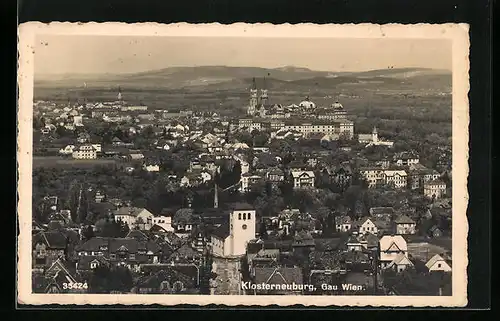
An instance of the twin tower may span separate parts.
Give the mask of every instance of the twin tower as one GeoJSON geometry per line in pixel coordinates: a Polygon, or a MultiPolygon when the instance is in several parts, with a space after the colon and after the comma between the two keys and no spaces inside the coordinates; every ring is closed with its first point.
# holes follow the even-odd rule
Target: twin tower
{"type": "MultiPolygon", "coordinates": [[[[260,92],[260,96],[258,95],[258,91],[255,78],[253,78],[252,86],[250,90],[250,98],[249,105],[247,110],[247,114],[250,115],[254,115],[257,111],[259,106],[266,106],[268,103],[268,90],[266,89],[261,89],[260,92]]],[[[265,86],[265,78],[264,80],[264,88],[265,86]]]]}

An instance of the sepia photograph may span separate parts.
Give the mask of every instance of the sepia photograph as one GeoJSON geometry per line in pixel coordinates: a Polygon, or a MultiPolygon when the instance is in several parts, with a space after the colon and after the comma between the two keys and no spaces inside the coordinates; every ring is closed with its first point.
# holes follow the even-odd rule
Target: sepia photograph
{"type": "Polygon", "coordinates": [[[468,25],[286,25],[158,25],[30,23],[20,27],[19,175],[19,252],[18,271],[19,301],[30,304],[167,304],[287,305],[464,306],[467,302],[467,239],[468,57],[468,25]]]}

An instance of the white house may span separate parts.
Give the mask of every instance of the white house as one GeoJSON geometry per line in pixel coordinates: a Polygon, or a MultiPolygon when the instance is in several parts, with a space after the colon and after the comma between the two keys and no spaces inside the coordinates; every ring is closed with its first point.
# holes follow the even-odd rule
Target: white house
{"type": "Polygon", "coordinates": [[[369,188],[374,188],[381,185],[391,184],[396,188],[403,188],[407,186],[407,178],[408,176],[405,170],[388,169],[380,168],[365,168],[360,170],[360,173],[366,180],[368,182],[369,188]]]}
{"type": "Polygon", "coordinates": [[[357,232],[361,235],[368,233],[377,234],[378,232],[378,228],[374,222],[369,218],[364,218],[357,222],[355,227],[357,232]]]}
{"type": "Polygon", "coordinates": [[[379,241],[379,261],[383,269],[387,268],[395,259],[399,257],[399,254],[408,255],[407,243],[405,239],[400,235],[384,235],[379,241]]]}
{"type": "Polygon", "coordinates": [[[68,155],[74,154],[73,153],[73,152],[75,148],[75,146],[73,145],[68,145],[63,148],[59,150],[59,154],[68,155]]]}
{"type": "Polygon", "coordinates": [[[159,172],[160,170],[160,166],[157,164],[144,164],[143,168],[145,168],[143,169],[149,172],[159,172]]]}
{"type": "Polygon", "coordinates": [[[137,227],[143,230],[149,230],[153,224],[153,219],[154,215],[145,208],[127,207],[122,207],[115,211],[114,214],[115,221],[120,221],[126,223],[131,229],[137,227]]]}
{"type": "Polygon", "coordinates": [[[434,271],[438,271],[451,272],[452,269],[448,263],[438,254],[436,254],[425,264],[427,268],[428,268],[430,272],[434,271]]]}
{"type": "Polygon", "coordinates": [[[172,226],[172,217],[168,216],[157,216],[152,218],[152,225],[157,225],[164,229],[165,231],[169,232],[169,231],[173,232],[174,230],[174,228],[172,226]]]}
{"type": "Polygon", "coordinates": [[[246,253],[247,244],[252,240],[255,239],[256,225],[256,211],[249,204],[237,204],[230,213],[229,222],[223,224],[212,233],[211,237],[212,251],[214,255],[225,257],[230,256],[240,256],[246,253]]]}
{"type": "Polygon", "coordinates": [[[413,267],[414,265],[405,254],[401,253],[399,253],[393,261],[388,264],[386,268],[389,269],[394,269],[397,273],[402,272],[408,268],[409,267],[413,267]]]}
{"type": "Polygon", "coordinates": [[[314,187],[315,179],[315,175],[313,171],[291,171],[294,185],[293,183],[294,188],[309,188],[314,187]]]}
{"type": "Polygon", "coordinates": [[[425,183],[424,184],[424,195],[430,199],[434,198],[436,199],[441,198],[445,195],[446,191],[446,183],[440,180],[433,180],[433,181],[425,183]]]}
{"type": "Polygon", "coordinates": [[[401,215],[394,219],[395,230],[396,234],[415,234],[416,230],[416,222],[412,219],[409,217],[405,215],[401,215]]]}
{"type": "Polygon", "coordinates": [[[91,145],[82,145],[77,148],[73,150],[72,157],[75,159],[96,159],[97,157],[97,152],[95,148],[91,145]]]}

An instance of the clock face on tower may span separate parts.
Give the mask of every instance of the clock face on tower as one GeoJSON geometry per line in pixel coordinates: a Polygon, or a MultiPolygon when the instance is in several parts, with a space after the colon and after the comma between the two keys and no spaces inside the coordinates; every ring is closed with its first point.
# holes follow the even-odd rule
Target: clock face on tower
{"type": "Polygon", "coordinates": [[[244,223],[242,226],[242,230],[243,228],[245,230],[247,227],[246,223],[245,225],[244,223]]]}

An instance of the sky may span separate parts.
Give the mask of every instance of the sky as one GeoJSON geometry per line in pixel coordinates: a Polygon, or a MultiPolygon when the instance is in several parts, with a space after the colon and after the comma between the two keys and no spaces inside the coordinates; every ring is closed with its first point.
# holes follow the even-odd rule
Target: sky
{"type": "Polygon", "coordinates": [[[195,66],[229,66],[275,68],[286,66],[292,66],[308,68],[313,70],[338,72],[345,71],[361,71],[378,69],[416,67],[452,70],[452,54],[451,41],[440,39],[393,39],[303,38],[244,38],[172,37],[86,36],[42,35],[37,37],[37,45],[35,49],[35,73],[40,75],[44,74],[103,73],[131,73],[172,67],[195,66]]]}

